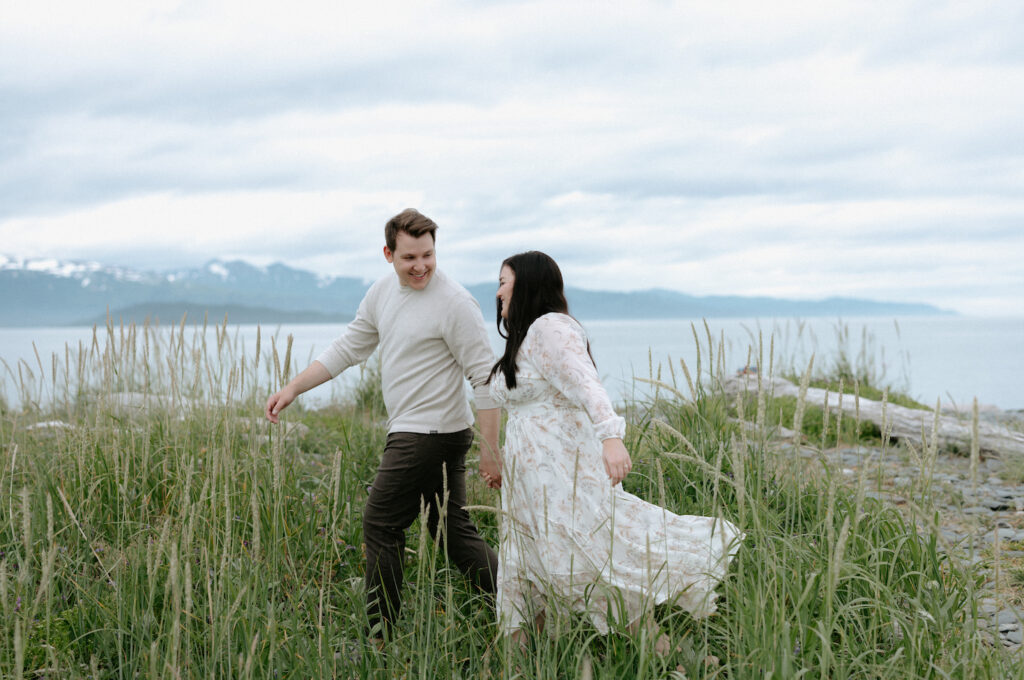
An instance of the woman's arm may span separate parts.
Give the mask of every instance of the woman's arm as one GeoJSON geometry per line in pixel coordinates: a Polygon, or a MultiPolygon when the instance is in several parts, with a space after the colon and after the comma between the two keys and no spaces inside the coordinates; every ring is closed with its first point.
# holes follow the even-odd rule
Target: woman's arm
{"type": "Polygon", "coordinates": [[[588,351],[582,329],[570,316],[559,314],[550,314],[537,319],[530,328],[523,346],[532,363],[545,379],[574,404],[585,411],[593,424],[597,435],[601,440],[606,471],[615,485],[631,470],[630,458],[622,442],[625,432],[625,420],[615,413],[610,399],[600,380],[588,351]]]}

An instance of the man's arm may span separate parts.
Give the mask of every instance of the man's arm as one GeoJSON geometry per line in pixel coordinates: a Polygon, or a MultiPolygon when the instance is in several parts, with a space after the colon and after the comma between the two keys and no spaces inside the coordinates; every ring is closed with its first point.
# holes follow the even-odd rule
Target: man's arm
{"type": "Polygon", "coordinates": [[[274,423],[279,423],[278,414],[301,394],[330,380],[332,376],[325,366],[316,359],[309,366],[294,378],[283,388],[269,397],[266,404],[265,413],[267,419],[274,423]]]}
{"type": "Polygon", "coordinates": [[[378,344],[379,336],[370,311],[373,305],[370,295],[379,290],[378,284],[374,284],[364,297],[359,306],[355,318],[347,326],[345,332],[337,339],[314,361],[283,388],[269,397],[265,410],[266,419],[278,424],[278,414],[301,394],[331,379],[345,370],[369,357],[378,344]]]}
{"type": "Polygon", "coordinates": [[[482,440],[479,447],[480,455],[480,472],[491,488],[500,488],[501,484],[502,463],[499,448],[500,408],[478,409],[477,420],[482,440]]]}
{"type": "Polygon", "coordinates": [[[481,437],[480,449],[480,472],[490,488],[501,488],[501,458],[498,446],[500,423],[500,406],[490,395],[488,384],[490,372],[494,359],[479,305],[471,295],[465,292],[465,296],[452,300],[443,332],[446,343],[473,388],[474,400],[477,407],[477,422],[481,437]]]}

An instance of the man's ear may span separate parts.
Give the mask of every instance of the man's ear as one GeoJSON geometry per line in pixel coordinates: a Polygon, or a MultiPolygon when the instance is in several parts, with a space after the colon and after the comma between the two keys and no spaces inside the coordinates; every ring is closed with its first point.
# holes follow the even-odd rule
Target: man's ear
{"type": "Polygon", "coordinates": [[[388,263],[393,263],[393,254],[386,244],[383,249],[383,253],[388,263]]]}

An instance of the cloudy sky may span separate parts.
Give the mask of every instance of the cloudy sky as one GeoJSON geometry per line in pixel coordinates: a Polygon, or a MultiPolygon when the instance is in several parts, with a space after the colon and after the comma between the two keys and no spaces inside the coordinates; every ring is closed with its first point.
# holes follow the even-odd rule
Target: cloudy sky
{"type": "Polygon", "coordinates": [[[814,299],[832,295],[930,303],[971,315],[1024,315],[1024,4],[1004,1],[693,2],[507,1],[346,2],[74,1],[8,2],[0,4],[0,254],[86,260],[151,269],[198,265],[214,257],[285,263],[327,274],[373,278],[387,271],[381,252],[383,222],[404,207],[416,206],[439,222],[440,265],[464,283],[495,279],[501,258],[523,249],[542,249],[559,259],[569,285],[600,289],[668,288],[695,294],[765,295],[814,299]]]}

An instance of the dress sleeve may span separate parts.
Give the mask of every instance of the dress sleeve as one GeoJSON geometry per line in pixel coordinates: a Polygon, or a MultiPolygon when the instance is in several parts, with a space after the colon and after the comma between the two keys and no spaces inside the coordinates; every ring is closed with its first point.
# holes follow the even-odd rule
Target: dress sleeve
{"type": "Polygon", "coordinates": [[[583,409],[592,421],[596,433],[601,440],[612,438],[624,438],[626,421],[615,413],[610,399],[601,382],[588,352],[582,328],[569,316],[560,314],[550,314],[539,318],[531,325],[524,347],[532,364],[545,379],[575,405],[583,409]]]}

